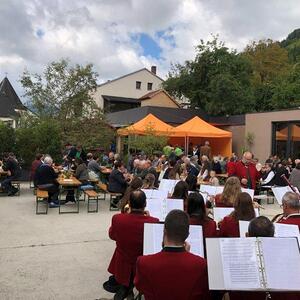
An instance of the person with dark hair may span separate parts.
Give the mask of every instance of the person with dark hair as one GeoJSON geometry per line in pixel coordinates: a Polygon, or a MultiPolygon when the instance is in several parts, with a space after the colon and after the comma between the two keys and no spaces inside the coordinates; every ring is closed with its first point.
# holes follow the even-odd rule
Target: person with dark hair
{"type": "Polygon", "coordinates": [[[259,216],[251,220],[248,227],[248,232],[247,236],[250,237],[273,237],[275,232],[275,228],[274,225],[267,217],[263,216],[259,216]]]}
{"type": "Polygon", "coordinates": [[[184,201],[184,207],[186,208],[187,203],[188,191],[188,184],[184,181],[178,181],[174,188],[174,190],[171,197],[169,198],[174,199],[183,199],[184,201]]]}
{"type": "Polygon", "coordinates": [[[135,286],[144,296],[146,300],[180,300],[203,299],[207,299],[208,293],[208,279],[206,261],[201,257],[195,255],[189,252],[189,245],[185,242],[189,234],[189,217],[185,212],[178,210],[172,210],[167,216],[165,220],[163,240],[163,248],[161,252],[152,255],[140,256],[137,261],[136,275],[134,281],[135,286]]]}
{"type": "Polygon", "coordinates": [[[200,193],[191,193],[188,195],[187,202],[187,212],[190,217],[190,224],[193,225],[201,225],[203,229],[203,236],[204,238],[211,237],[216,237],[217,235],[217,227],[215,221],[208,217],[206,211],[206,209],[203,197],[200,193]]]}
{"type": "Polygon", "coordinates": [[[21,170],[20,166],[13,153],[6,153],[4,156],[4,161],[3,170],[8,172],[7,173],[7,177],[1,182],[1,187],[3,191],[8,193],[8,196],[12,196],[16,194],[19,190],[19,189],[11,185],[13,180],[17,180],[19,178],[21,174],[21,170]]]}
{"type": "Polygon", "coordinates": [[[143,181],[142,189],[156,189],[155,184],[156,178],[153,173],[148,173],[145,177],[143,181]]]}
{"type": "Polygon", "coordinates": [[[197,191],[197,177],[194,175],[190,174],[186,177],[185,182],[187,183],[188,187],[188,191],[197,191]]]}
{"type": "Polygon", "coordinates": [[[221,221],[219,225],[220,231],[220,237],[240,237],[239,226],[239,221],[251,221],[255,216],[255,211],[253,206],[253,202],[250,195],[247,193],[243,192],[238,195],[236,200],[234,204],[234,210],[231,214],[227,216],[221,221]]]}
{"type": "Polygon", "coordinates": [[[111,192],[124,194],[125,191],[127,187],[127,181],[123,174],[123,163],[120,161],[116,161],[114,164],[114,168],[111,173],[110,172],[109,179],[108,190],[111,192]]]}
{"type": "Polygon", "coordinates": [[[36,153],[35,159],[32,163],[31,165],[30,174],[30,181],[32,182],[34,181],[35,173],[37,169],[42,163],[43,154],[39,153],[37,155],[36,153]]]}
{"type": "Polygon", "coordinates": [[[132,191],[129,199],[130,213],[126,214],[122,213],[113,216],[111,226],[109,230],[109,237],[116,242],[116,248],[108,268],[109,273],[113,274],[108,281],[103,284],[104,289],[110,292],[116,293],[113,299],[125,299],[132,290],[133,286],[133,280],[136,268],[136,261],[138,257],[143,254],[143,243],[144,223],[154,223],[159,222],[159,219],[149,216],[145,213],[146,201],[146,196],[144,192],[140,190],[132,191]]]}
{"type": "Polygon", "coordinates": [[[179,171],[176,159],[170,159],[169,162],[168,166],[164,174],[163,179],[179,179],[179,171]]]}
{"type": "Polygon", "coordinates": [[[139,177],[134,177],[129,185],[126,190],[123,196],[120,201],[120,208],[122,213],[129,212],[129,200],[131,192],[132,192],[141,188],[143,184],[143,182],[141,178],[139,177]]]}
{"type": "Polygon", "coordinates": [[[284,160],[280,162],[276,165],[275,172],[275,174],[273,182],[275,186],[287,186],[287,184],[285,180],[281,177],[284,175],[288,178],[289,177],[289,173],[287,169],[287,162],[288,161],[284,160]]]}

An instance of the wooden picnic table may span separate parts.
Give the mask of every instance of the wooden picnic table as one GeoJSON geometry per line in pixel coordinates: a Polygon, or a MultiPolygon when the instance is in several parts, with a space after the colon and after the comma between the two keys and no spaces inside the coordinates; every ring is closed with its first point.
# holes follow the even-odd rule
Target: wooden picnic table
{"type": "Polygon", "coordinates": [[[63,187],[77,187],[81,185],[81,182],[75,177],[68,178],[58,177],[57,180],[58,184],[63,187]]]}

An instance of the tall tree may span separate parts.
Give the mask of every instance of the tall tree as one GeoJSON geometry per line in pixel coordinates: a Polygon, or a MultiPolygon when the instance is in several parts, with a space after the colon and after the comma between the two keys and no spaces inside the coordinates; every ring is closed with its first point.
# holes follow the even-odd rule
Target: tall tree
{"type": "Polygon", "coordinates": [[[275,42],[270,39],[265,40],[254,41],[250,44],[246,46],[243,55],[249,59],[252,65],[255,82],[263,84],[272,82],[276,77],[281,75],[288,71],[289,67],[288,54],[287,50],[281,47],[279,42],[275,42]]]}
{"type": "Polygon", "coordinates": [[[25,96],[30,99],[30,105],[36,112],[43,121],[43,119],[57,123],[61,131],[62,143],[69,142],[80,144],[87,147],[97,147],[101,146],[106,148],[113,138],[113,132],[106,122],[103,114],[91,96],[97,86],[96,80],[98,75],[93,69],[93,65],[89,64],[82,66],[77,64],[72,66],[69,61],[65,59],[61,59],[60,61],[52,62],[47,66],[42,74],[31,74],[27,71],[24,72],[20,80],[25,90],[25,96]]]}
{"type": "Polygon", "coordinates": [[[187,97],[190,101],[192,107],[198,107],[203,109],[208,113],[217,115],[242,113],[247,111],[251,111],[254,100],[251,85],[251,81],[252,71],[250,62],[243,56],[239,54],[234,50],[230,50],[221,42],[216,38],[206,43],[203,40],[196,48],[196,55],[195,60],[185,62],[183,66],[179,64],[174,65],[167,79],[164,84],[165,89],[177,97],[187,97]]]}

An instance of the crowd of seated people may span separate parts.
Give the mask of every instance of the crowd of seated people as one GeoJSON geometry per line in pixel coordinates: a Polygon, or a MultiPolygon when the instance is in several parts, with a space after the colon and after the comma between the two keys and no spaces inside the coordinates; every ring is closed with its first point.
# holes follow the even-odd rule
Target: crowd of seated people
{"type": "MultiPolygon", "coordinates": [[[[206,261],[189,253],[189,246],[186,242],[188,225],[201,225],[203,229],[204,247],[206,252],[205,238],[214,237],[221,237],[225,238],[240,237],[239,221],[249,221],[248,237],[274,237],[274,224],[267,218],[262,216],[256,217],[255,209],[257,205],[248,193],[242,192],[242,188],[252,188],[257,190],[261,183],[268,178],[268,172],[284,174],[288,177],[294,168],[287,173],[282,169],[287,170],[283,162],[276,161],[277,170],[269,160],[261,168],[250,152],[245,152],[240,160],[236,156],[227,160],[225,165],[214,160],[215,170],[212,170],[212,162],[207,155],[195,161],[182,153],[178,155],[156,155],[152,158],[141,155],[131,154],[131,165],[125,170],[124,164],[119,171],[123,176],[119,183],[123,186],[121,204],[121,213],[114,216],[110,231],[117,226],[114,218],[123,219],[122,215],[131,215],[122,225],[124,235],[120,237],[111,237],[116,243],[116,249],[108,270],[112,274],[102,287],[108,291],[114,293],[114,299],[124,299],[131,293],[134,285],[144,295],[146,300],[159,299],[222,299],[224,292],[218,292],[208,291],[206,261]],[[134,236],[139,239],[140,246],[143,242],[143,229],[140,224],[150,217],[149,212],[145,210],[146,204],[146,197],[141,189],[158,189],[157,179],[174,179],[178,180],[172,193],[168,195],[169,201],[176,199],[184,199],[184,211],[171,211],[165,220],[164,235],[162,246],[162,252],[152,255],[143,256],[143,249],[139,246],[135,246],[136,253],[132,251],[130,244],[134,236]],[[229,175],[222,193],[217,195],[211,200],[213,206],[222,207],[233,207],[233,212],[226,216],[217,224],[210,216],[210,210],[199,191],[199,174],[208,176],[202,183],[217,185],[212,182],[219,171],[225,170],[229,175]],[[137,218],[137,213],[141,217],[136,225],[132,223],[133,218],[137,218]],[[142,203],[138,209],[133,199],[142,203]],[[116,256],[118,257],[119,268],[115,266],[116,256]]],[[[285,224],[292,224],[300,226],[300,209],[299,196],[294,193],[286,193],[283,199],[283,213],[276,217],[275,221],[285,224]]],[[[229,292],[230,299],[265,299],[271,295],[273,299],[300,299],[300,293],[269,293],[229,292]]],[[[159,220],[150,219],[151,223],[159,220]]]]}

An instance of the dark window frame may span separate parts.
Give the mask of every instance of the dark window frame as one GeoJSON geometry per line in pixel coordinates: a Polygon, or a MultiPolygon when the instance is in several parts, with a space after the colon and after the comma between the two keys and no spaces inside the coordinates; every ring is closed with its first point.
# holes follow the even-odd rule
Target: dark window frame
{"type": "Polygon", "coordinates": [[[141,89],[142,82],[140,81],[136,81],[136,89],[139,90],[141,89]]]}
{"type": "Polygon", "coordinates": [[[147,89],[148,91],[152,91],[153,89],[153,83],[152,82],[148,82],[147,85],[147,89]],[[150,89],[149,87],[150,85],[150,89]]]}

